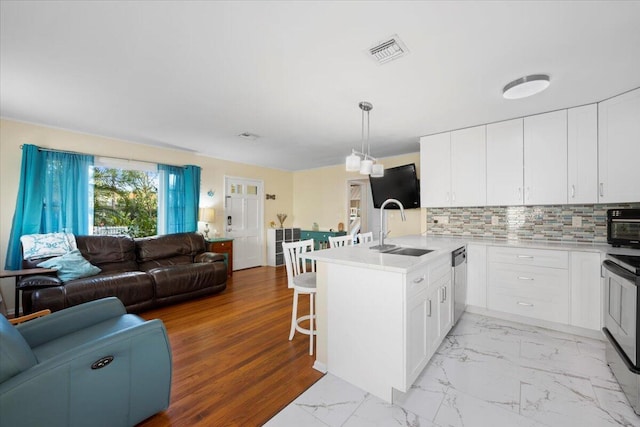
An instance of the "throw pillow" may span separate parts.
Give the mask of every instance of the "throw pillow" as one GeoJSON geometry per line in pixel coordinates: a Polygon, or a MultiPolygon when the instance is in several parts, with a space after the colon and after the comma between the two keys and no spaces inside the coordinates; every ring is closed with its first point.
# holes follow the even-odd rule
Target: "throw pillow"
{"type": "Polygon", "coordinates": [[[101,269],[93,265],[83,258],[79,250],[75,249],[62,256],[52,258],[36,265],[39,267],[56,269],[59,279],[64,282],[84,277],[87,277],[95,275],[101,272],[101,269]]]}
{"type": "Polygon", "coordinates": [[[22,244],[24,259],[37,259],[55,256],[62,255],[72,250],[77,248],[75,237],[72,233],[48,233],[46,234],[34,234],[21,236],[20,240],[22,244]]]}

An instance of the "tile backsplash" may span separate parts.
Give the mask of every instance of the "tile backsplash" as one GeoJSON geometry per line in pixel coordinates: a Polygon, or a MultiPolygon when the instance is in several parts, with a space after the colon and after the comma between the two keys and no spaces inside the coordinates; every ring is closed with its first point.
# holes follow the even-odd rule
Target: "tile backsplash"
{"type": "Polygon", "coordinates": [[[446,208],[427,208],[427,235],[464,236],[517,240],[540,240],[597,243],[606,243],[606,213],[608,209],[619,208],[640,208],[640,203],[617,204],[530,206],[468,207],[446,208]]]}

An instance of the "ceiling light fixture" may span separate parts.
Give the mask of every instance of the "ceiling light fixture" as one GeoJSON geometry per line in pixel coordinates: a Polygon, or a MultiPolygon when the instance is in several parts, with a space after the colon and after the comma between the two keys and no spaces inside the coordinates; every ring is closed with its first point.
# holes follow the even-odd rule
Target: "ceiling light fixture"
{"type": "Polygon", "coordinates": [[[382,164],[378,163],[376,159],[370,155],[370,143],[369,139],[370,129],[370,123],[369,114],[373,107],[371,103],[365,101],[359,102],[359,107],[362,111],[362,126],[361,149],[359,152],[352,148],[352,153],[346,157],[346,171],[351,172],[359,171],[363,175],[370,175],[373,177],[382,177],[384,174],[384,167],[382,164]],[[367,120],[366,136],[367,153],[364,152],[365,140],[365,111],[367,120]]]}
{"type": "Polygon", "coordinates": [[[546,89],[550,84],[550,76],[543,74],[534,74],[536,75],[531,75],[520,78],[509,83],[503,88],[503,97],[506,99],[519,99],[534,95],[546,89]]]}

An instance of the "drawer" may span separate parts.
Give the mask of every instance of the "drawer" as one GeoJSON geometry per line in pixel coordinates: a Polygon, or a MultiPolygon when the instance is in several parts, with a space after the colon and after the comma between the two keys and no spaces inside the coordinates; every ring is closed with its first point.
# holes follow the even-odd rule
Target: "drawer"
{"type": "Polygon", "coordinates": [[[525,293],[536,294],[559,295],[568,293],[568,270],[530,266],[515,266],[510,264],[496,263],[489,264],[489,288],[497,289],[501,289],[507,292],[513,292],[514,295],[525,295],[525,293]]]}
{"type": "Polygon", "coordinates": [[[407,298],[410,299],[421,292],[426,292],[428,283],[427,279],[428,275],[428,270],[424,268],[406,274],[407,298]]]}
{"type": "Polygon", "coordinates": [[[492,247],[488,247],[488,260],[490,263],[494,262],[514,264],[564,269],[568,269],[568,251],[562,251],[538,249],[522,248],[492,247]]]}
{"type": "Polygon", "coordinates": [[[528,298],[502,294],[492,294],[491,289],[489,295],[488,308],[492,310],[544,320],[565,324],[569,324],[568,301],[568,296],[561,300],[550,301],[533,298],[528,298]]]}

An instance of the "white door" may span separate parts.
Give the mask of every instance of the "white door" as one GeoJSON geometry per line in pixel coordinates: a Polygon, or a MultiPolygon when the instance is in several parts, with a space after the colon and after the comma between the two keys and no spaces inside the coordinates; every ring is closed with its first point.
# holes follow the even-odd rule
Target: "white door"
{"type": "Polygon", "coordinates": [[[225,236],[233,239],[233,262],[234,270],[238,270],[262,265],[263,229],[263,190],[263,181],[241,178],[225,177],[225,236]]]}
{"type": "Polygon", "coordinates": [[[640,88],[604,101],[598,104],[599,131],[598,145],[599,157],[599,203],[632,202],[640,201],[640,168],[637,163],[640,156],[640,88]]]}
{"type": "Polygon", "coordinates": [[[421,207],[445,207],[451,205],[450,191],[451,185],[451,167],[450,162],[451,156],[450,137],[451,133],[448,132],[420,138],[421,190],[421,207]]]}
{"type": "Polygon", "coordinates": [[[524,204],[567,204],[567,110],[560,110],[524,118],[524,204]]]}
{"type": "Polygon", "coordinates": [[[451,206],[486,206],[486,129],[484,125],[451,132],[451,206]]]}
{"type": "Polygon", "coordinates": [[[487,206],[508,206],[521,205],[523,201],[523,119],[516,119],[512,120],[486,125],[486,140],[487,206]]]}

